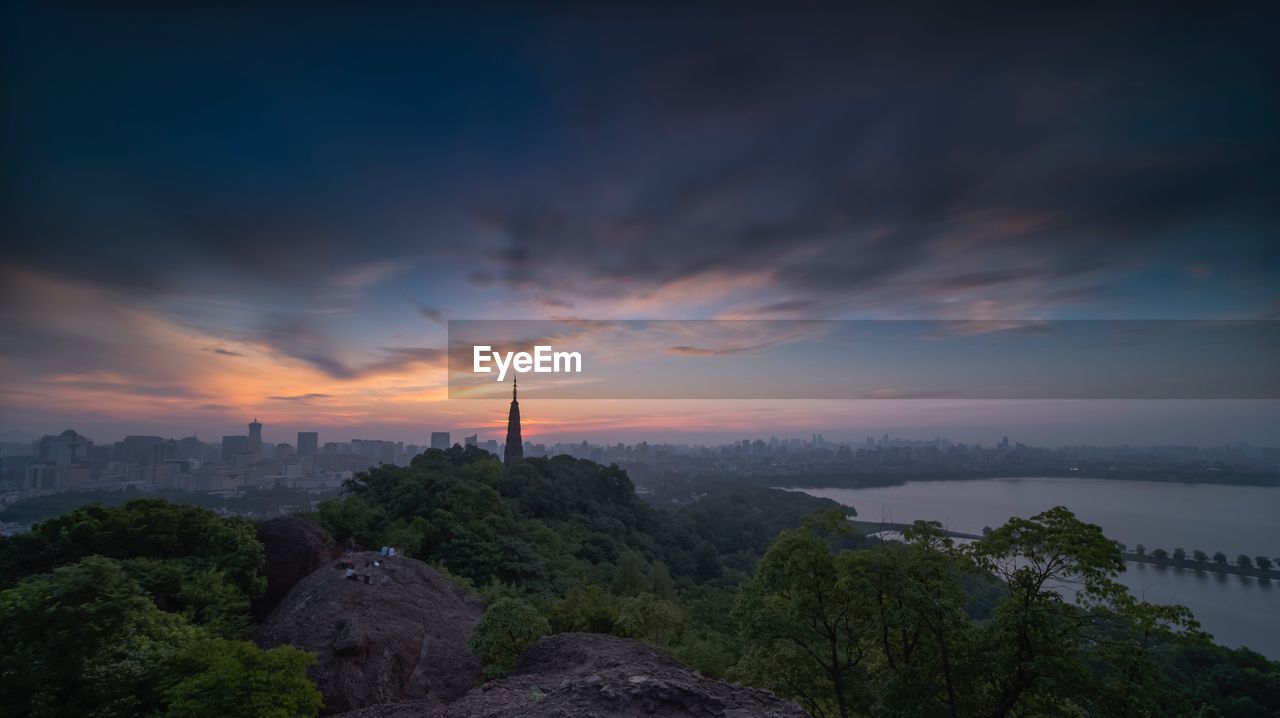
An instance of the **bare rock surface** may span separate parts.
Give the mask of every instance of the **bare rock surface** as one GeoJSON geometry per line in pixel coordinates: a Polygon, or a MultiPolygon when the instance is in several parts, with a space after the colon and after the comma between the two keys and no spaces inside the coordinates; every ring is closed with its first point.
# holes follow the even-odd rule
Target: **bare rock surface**
{"type": "Polygon", "coordinates": [[[510,677],[472,689],[463,699],[444,705],[420,701],[374,706],[342,715],[341,718],[547,718],[605,716],[641,717],[711,716],[729,718],[799,718],[809,715],[796,704],[764,691],[706,678],[687,669],[666,653],[632,640],[599,634],[569,633],[542,638],[523,655],[510,677]]]}
{"type": "Polygon", "coordinates": [[[262,522],[257,526],[256,537],[264,548],[267,585],[264,594],[254,601],[253,608],[254,615],[260,619],[269,614],[296,584],[316,570],[338,558],[342,552],[324,529],[310,520],[293,516],[281,516],[262,522]]]}
{"type": "Polygon", "coordinates": [[[348,553],[311,574],[294,586],[258,629],[257,641],[263,648],[289,644],[318,656],[308,673],[322,691],[326,714],[387,702],[419,699],[431,704],[458,699],[480,681],[479,664],[466,648],[472,632],[485,610],[485,604],[421,561],[402,557],[383,557],[374,552],[348,553]],[[346,578],[350,569],[358,580],[346,578]]]}

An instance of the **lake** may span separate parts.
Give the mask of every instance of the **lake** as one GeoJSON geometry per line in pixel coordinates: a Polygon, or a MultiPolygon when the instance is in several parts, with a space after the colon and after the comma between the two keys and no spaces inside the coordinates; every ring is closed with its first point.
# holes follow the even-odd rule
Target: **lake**
{"type": "MultiPolygon", "coordinates": [[[[858,489],[794,489],[856,508],[859,520],[909,523],[917,519],[938,520],[948,529],[977,534],[986,526],[997,527],[1013,516],[1029,517],[1054,506],[1066,506],[1081,519],[1101,526],[1107,535],[1133,548],[1141,542],[1150,552],[1154,548],[1223,551],[1234,562],[1236,554],[1280,556],[1280,488],[1065,478],[1021,478],[953,481],[917,481],[895,486],[858,489]]],[[[1177,603],[1187,606],[1217,642],[1230,646],[1245,646],[1280,661],[1280,582],[1131,563],[1120,579],[1134,594],[1156,603],[1177,603]]]]}

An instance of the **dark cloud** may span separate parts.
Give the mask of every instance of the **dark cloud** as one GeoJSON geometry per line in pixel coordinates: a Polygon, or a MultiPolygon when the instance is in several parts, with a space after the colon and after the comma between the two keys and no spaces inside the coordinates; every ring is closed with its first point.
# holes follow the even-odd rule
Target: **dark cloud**
{"type": "Polygon", "coordinates": [[[740,354],[749,354],[773,345],[771,344],[760,344],[762,345],[721,347],[717,348],[700,347],[685,345],[673,346],[668,348],[669,353],[682,356],[694,356],[707,357],[726,356],[740,354]]]}
{"type": "Polygon", "coordinates": [[[820,302],[808,299],[788,299],[757,307],[746,313],[758,316],[767,316],[781,314],[803,313],[812,311],[820,306],[820,302]]]}
{"type": "Polygon", "coordinates": [[[442,366],[446,360],[446,350],[427,347],[399,346],[377,347],[362,351],[354,351],[337,339],[313,317],[303,314],[278,313],[268,317],[266,322],[255,328],[246,330],[230,330],[207,326],[192,327],[206,333],[260,346],[280,356],[301,361],[334,379],[352,380],[378,374],[401,372],[422,366],[442,366]]]}
{"type": "Polygon", "coordinates": [[[309,393],[305,394],[288,396],[268,396],[267,399],[296,403],[307,403],[318,400],[329,399],[331,395],[323,393],[309,393]]]}
{"type": "Polygon", "coordinates": [[[556,297],[541,295],[535,298],[535,301],[542,306],[554,309],[570,309],[574,307],[573,303],[556,297]]]}
{"type": "Polygon", "coordinates": [[[219,347],[218,347],[205,350],[213,353],[226,356],[239,357],[245,356],[243,353],[219,347]]]}
{"type": "MultiPolygon", "coordinates": [[[[293,296],[300,302],[328,288],[367,291],[386,281],[430,287],[418,312],[434,322],[483,293],[514,289],[545,309],[581,307],[709,277],[767,279],[734,309],[762,314],[835,313],[864,304],[902,312],[943,305],[962,295],[1026,307],[1132,296],[1116,288],[1171,254],[1183,265],[1226,256],[1236,286],[1263,287],[1278,279],[1276,206],[1280,204],[1280,103],[1271,87],[1280,64],[1270,33],[1275,8],[1024,4],[956,11],[949,3],[923,3],[906,10],[819,3],[788,16],[746,8],[629,6],[547,13],[511,8],[504,14],[407,10],[359,18],[315,8],[285,33],[265,33],[253,12],[225,9],[213,34],[203,12],[124,13],[108,18],[30,8],[13,51],[3,99],[22,109],[4,140],[13,153],[3,208],[13,227],[8,255],[16,264],[153,296],[293,296]],[[451,297],[439,277],[458,278],[469,297],[451,297]]],[[[305,326],[259,331],[268,344],[340,378],[365,371],[305,326]]],[[[1173,278],[1134,291],[1172,294],[1173,278]]]]}
{"type": "Polygon", "coordinates": [[[443,326],[446,324],[443,312],[436,308],[423,305],[417,305],[417,311],[424,317],[435,323],[443,326]]]}

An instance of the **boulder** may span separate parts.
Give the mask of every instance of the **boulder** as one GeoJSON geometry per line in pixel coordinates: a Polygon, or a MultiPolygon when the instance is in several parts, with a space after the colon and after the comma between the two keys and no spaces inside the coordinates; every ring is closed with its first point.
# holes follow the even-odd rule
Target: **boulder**
{"type": "Polygon", "coordinates": [[[265,592],[254,601],[252,608],[255,617],[260,619],[266,616],[298,582],[322,566],[327,565],[341,555],[341,550],[322,527],[309,520],[293,516],[281,516],[259,523],[255,535],[264,548],[267,586],[265,592]]]}
{"type": "Polygon", "coordinates": [[[466,648],[473,630],[485,611],[484,601],[469,593],[421,561],[403,557],[384,557],[372,552],[349,553],[314,572],[295,585],[259,627],[256,640],[263,648],[289,644],[317,655],[309,674],[322,692],[326,714],[387,702],[416,699],[432,704],[459,698],[480,681],[480,665],[466,648]],[[349,570],[356,580],[346,577],[349,570]]]}
{"type": "Polygon", "coordinates": [[[717,716],[727,718],[801,718],[809,715],[801,707],[766,691],[709,679],[694,673],[661,651],[632,640],[599,634],[567,633],[543,638],[526,651],[509,677],[471,690],[465,697],[446,705],[417,701],[375,706],[344,714],[340,718],[542,718],[580,716],[666,717],[685,716],[717,716]]]}

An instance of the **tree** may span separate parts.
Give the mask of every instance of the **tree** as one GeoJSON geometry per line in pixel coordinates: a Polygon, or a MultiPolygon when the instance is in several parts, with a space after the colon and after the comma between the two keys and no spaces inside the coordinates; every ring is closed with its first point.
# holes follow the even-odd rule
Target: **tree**
{"type": "Polygon", "coordinates": [[[312,658],[292,648],[263,651],[250,643],[212,638],[205,629],[190,625],[182,615],[161,611],[117,561],[101,557],[93,557],[25,579],[0,597],[0,714],[41,717],[70,715],[109,718],[129,716],[179,716],[194,718],[238,718],[242,717],[305,718],[316,715],[320,707],[319,693],[304,673],[312,658]]]}
{"type": "Polygon", "coordinates": [[[869,593],[857,586],[863,579],[851,552],[833,555],[826,541],[849,528],[843,513],[837,510],[814,515],[803,528],[782,533],[759,562],[755,576],[742,590],[735,613],[745,647],[743,658],[735,669],[735,676],[797,698],[815,717],[846,716],[865,710],[871,700],[862,663],[870,652],[874,639],[872,614],[866,601],[869,593]]]}
{"type": "Polygon", "coordinates": [[[180,612],[190,608],[185,600],[196,594],[183,589],[184,584],[203,581],[199,574],[212,571],[220,573],[219,581],[241,595],[243,600],[233,600],[225,593],[216,610],[207,602],[193,614],[197,620],[236,623],[236,617],[225,611],[247,615],[248,601],[260,595],[265,588],[263,546],[257,541],[254,526],[244,519],[222,517],[206,509],[153,499],[136,499],[118,507],[88,505],[56,518],[36,524],[29,533],[16,536],[0,544],[0,588],[12,584],[24,577],[96,555],[116,559],[136,583],[142,587],[162,610],[180,612]]]}
{"type": "Polygon", "coordinates": [[[1214,553],[1213,558],[1214,563],[1223,566],[1227,565],[1228,561],[1227,556],[1222,551],[1218,551],[1214,553]]]}
{"type": "Polygon", "coordinates": [[[1169,553],[1162,548],[1158,548],[1151,552],[1152,557],[1153,557],[1159,561],[1169,561],[1169,553]]]}
{"type": "Polygon", "coordinates": [[[616,565],[612,589],[613,593],[624,596],[635,596],[649,589],[653,584],[649,574],[650,568],[648,562],[642,554],[633,550],[629,550],[622,553],[616,565]]]}
{"type": "Polygon", "coordinates": [[[1237,566],[1243,569],[1248,569],[1252,568],[1252,561],[1250,557],[1244,554],[1238,554],[1236,561],[1237,566]]]}
{"type": "Polygon", "coordinates": [[[657,645],[664,645],[675,641],[683,631],[685,622],[685,613],[678,605],[649,593],[622,599],[617,622],[618,627],[624,635],[657,645]]]}
{"type": "Polygon", "coordinates": [[[1186,561],[1187,555],[1186,551],[1180,547],[1176,547],[1173,552],[1172,556],[1175,561],[1181,563],[1186,561]]]}
{"type": "Polygon", "coordinates": [[[1029,519],[1014,518],[972,546],[974,561],[1007,583],[1008,597],[996,610],[995,616],[985,631],[982,668],[992,693],[983,712],[996,718],[1025,711],[1028,706],[1064,701],[1063,687],[1079,682],[1081,635],[1088,625],[1088,611],[1119,606],[1128,595],[1127,589],[1113,579],[1125,568],[1117,543],[1105,537],[1098,526],[1081,522],[1065,507],[1056,507],[1029,519]],[[1073,590],[1078,608],[1065,602],[1062,591],[1073,590]]]}
{"type": "Polygon", "coordinates": [[[669,570],[666,564],[660,561],[656,561],[652,563],[651,574],[651,580],[652,592],[656,597],[666,600],[670,600],[676,598],[676,590],[675,585],[669,570]]]}
{"type": "Polygon", "coordinates": [[[338,499],[333,499],[321,502],[318,508],[317,518],[337,542],[349,545],[370,547],[377,541],[378,535],[377,526],[383,519],[383,515],[366,499],[358,494],[338,499]]]}
{"type": "Polygon", "coordinates": [[[1272,561],[1268,557],[1260,555],[1260,556],[1255,557],[1254,562],[1258,568],[1264,571],[1269,571],[1272,566],[1272,561]]]}
{"type": "Polygon", "coordinates": [[[1209,558],[1207,554],[1203,551],[1199,549],[1195,549],[1193,552],[1193,557],[1195,562],[1201,563],[1205,563],[1209,558]]]}
{"type": "Polygon", "coordinates": [[[962,575],[974,568],[969,560],[942,531],[938,522],[917,521],[903,533],[906,544],[890,544],[874,551],[860,551],[853,554],[865,576],[877,634],[878,669],[873,672],[879,704],[895,706],[899,715],[968,715],[975,709],[972,663],[973,630],[965,610],[968,598],[963,588],[962,575]]]}
{"type": "Polygon", "coordinates": [[[585,632],[610,634],[619,632],[617,621],[620,610],[619,599],[596,584],[578,583],[570,588],[561,599],[553,604],[550,610],[550,626],[554,632],[585,632]]]}
{"type": "Polygon", "coordinates": [[[476,627],[470,640],[470,649],[481,661],[485,675],[489,678],[500,678],[508,673],[522,653],[539,638],[550,633],[548,621],[532,606],[520,600],[507,598],[499,600],[490,606],[476,627]]]}
{"type": "Polygon", "coordinates": [[[287,645],[263,651],[250,642],[218,639],[191,642],[177,657],[174,675],[162,691],[166,705],[165,718],[310,718],[316,716],[322,706],[322,697],[318,689],[306,676],[306,668],[314,661],[311,655],[287,645]]]}
{"type": "Polygon", "coordinates": [[[1144,544],[1138,543],[1135,548],[1135,553],[1139,556],[1146,556],[1146,548],[1144,544]]]}
{"type": "Polygon", "coordinates": [[[127,576],[116,561],[101,557],[92,557],[28,578],[0,595],[0,709],[10,715],[27,715],[36,718],[71,715],[88,716],[150,715],[161,708],[158,681],[179,648],[198,634],[181,616],[160,611],[136,583],[127,576]]]}

